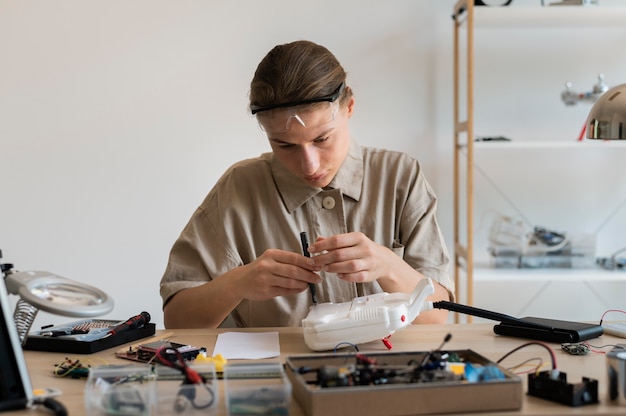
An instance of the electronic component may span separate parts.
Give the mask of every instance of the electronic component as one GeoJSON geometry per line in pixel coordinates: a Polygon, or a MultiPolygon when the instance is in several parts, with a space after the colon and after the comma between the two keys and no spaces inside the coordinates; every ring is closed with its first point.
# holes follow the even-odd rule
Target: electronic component
{"type": "Polygon", "coordinates": [[[361,354],[355,355],[355,362],[342,365],[324,365],[317,369],[305,368],[298,369],[301,374],[310,371],[315,371],[318,377],[314,383],[323,388],[336,387],[358,386],[392,384],[420,383],[464,380],[464,376],[448,369],[446,364],[450,354],[437,352],[425,354],[421,362],[411,361],[404,365],[379,365],[376,360],[361,354]]]}
{"type": "Polygon", "coordinates": [[[523,394],[522,380],[508,370],[470,350],[436,350],[431,351],[346,353],[318,353],[308,356],[286,357],[285,368],[292,385],[293,396],[307,415],[325,415],[342,413],[360,415],[388,415],[469,413],[486,414],[490,410],[521,409],[523,394]]]}
{"type": "Polygon", "coordinates": [[[89,374],[89,366],[82,363],[78,360],[72,360],[66,357],[66,360],[59,364],[56,364],[53,374],[58,377],[83,378],[87,378],[89,374]]]}
{"type": "Polygon", "coordinates": [[[209,357],[204,353],[200,353],[194,358],[194,362],[196,365],[207,364],[212,364],[214,367],[218,377],[222,377],[224,367],[228,361],[222,354],[217,354],[213,356],[209,357]]]}
{"type": "Polygon", "coordinates": [[[584,342],[580,343],[567,343],[561,344],[561,349],[566,352],[572,355],[586,355],[590,352],[590,348],[588,344],[584,342]]]}
{"type": "Polygon", "coordinates": [[[562,372],[554,374],[552,371],[545,371],[537,374],[532,373],[528,375],[528,394],[537,397],[567,405],[576,406],[598,403],[598,381],[583,376],[582,382],[578,384],[568,384],[566,373],[562,372]]]}
{"type": "Polygon", "coordinates": [[[354,355],[354,362],[347,357],[341,364],[324,364],[317,368],[308,366],[298,368],[298,374],[316,373],[317,379],[309,383],[325,388],[391,384],[402,384],[465,381],[470,382],[478,382],[497,379],[505,379],[506,375],[497,365],[487,364],[474,364],[464,361],[457,353],[440,350],[452,337],[449,333],[437,349],[411,358],[405,363],[379,363],[375,357],[358,353],[354,355]]]}
{"type": "Polygon", "coordinates": [[[146,405],[139,390],[133,386],[124,386],[124,388],[120,388],[120,386],[116,386],[109,395],[104,396],[109,399],[108,408],[110,409],[110,413],[128,415],[142,415],[146,410],[146,405]]]}
{"type": "Polygon", "coordinates": [[[369,342],[384,339],[396,331],[404,328],[412,322],[421,312],[427,297],[434,293],[434,285],[430,279],[422,279],[411,294],[401,293],[380,293],[355,298],[351,301],[340,303],[322,303],[312,306],[306,318],[302,320],[305,343],[313,350],[330,350],[343,343],[356,344],[369,342]]]}
{"type": "Polygon", "coordinates": [[[206,348],[194,346],[167,341],[158,341],[150,343],[142,344],[135,348],[131,347],[126,351],[119,351],[115,353],[116,357],[142,362],[150,362],[154,360],[155,354],[160,348],[170,348],[180,353],[185,360],[189,361],[195,359],[198,354],[202,353],[206,353],[206,348]]]}

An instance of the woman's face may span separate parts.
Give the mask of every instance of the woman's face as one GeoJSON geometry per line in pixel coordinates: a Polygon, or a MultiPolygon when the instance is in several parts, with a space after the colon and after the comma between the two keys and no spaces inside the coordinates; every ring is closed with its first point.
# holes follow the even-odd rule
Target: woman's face
{"type": "Polygon", "coordinates": [[[342,105],[337,102],[311,106],[303,108],[292,108],[272,110],[273,114],[263,117],[258,117],[259,124],[266,133],[274,154],[290,173],[296,176],[309,186],[322,188],[327,186],[332,180],[343,163],[350,146],[350,135],[348,125],[348,119],[352,116],[355,98],[351,97],[347,104],[342,105]]]}

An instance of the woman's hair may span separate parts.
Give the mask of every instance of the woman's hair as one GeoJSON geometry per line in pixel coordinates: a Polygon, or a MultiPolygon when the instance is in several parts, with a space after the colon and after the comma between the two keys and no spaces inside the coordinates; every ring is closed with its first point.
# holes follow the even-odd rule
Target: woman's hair
{"type": "MultiPolygon", "coordinates": [[[[261,106],[268,106],[282,103],[306,101],[331,94],[346,80],[346,73],[334,55],[325,47],[309,41],[302,40],[276,46],[262,59],[256,70],[250,86],[250,105],[261,106]]],[[[342,104],[352,95],[351,89],[347,86],[339,99],[342,104]]]]}

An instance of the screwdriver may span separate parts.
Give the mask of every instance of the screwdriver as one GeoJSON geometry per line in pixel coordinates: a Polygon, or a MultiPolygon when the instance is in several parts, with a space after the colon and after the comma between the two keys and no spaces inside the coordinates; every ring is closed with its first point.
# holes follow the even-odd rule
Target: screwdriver
{"type": "MultiPolygon", "coordinates": [[[[300,235],[303,253],[306,257],[310,257],[310,254],[308,250],[309,243],[308,238],[307,232],[301,232],[300,235]]],[[[316,288],[315,284],[311,283],[309,283],[309,289],[310,291],[313,304],[318,304],[318,302],[316,294],[316,288]]]]}
{"type": "Polygon", "coordinates": [[[118,334],[118,333],[138,328],[147,324],[150,322],[151,317],[149,313],[144,311],[137,315],[130,318],[126,321],[117,325],[107,332],[104,338],[118,334]]]}

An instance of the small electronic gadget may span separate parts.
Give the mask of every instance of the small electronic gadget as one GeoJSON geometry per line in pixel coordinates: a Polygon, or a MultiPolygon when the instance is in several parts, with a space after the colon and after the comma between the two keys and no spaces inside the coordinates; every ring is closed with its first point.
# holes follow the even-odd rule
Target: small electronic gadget
{"type": "Polygon", "coordinates": [[[603,327],[597,324],[589,324],[585,323],[533,317],[525,317],[516,322],[502,322],[493,328],[494,333],[501,335],[534,339],[548,342],[563,343],[569,343],[578,342],[598,337],[603,334],[603,327]]]}
{"type": "Polygon", "coordinates": [[[626,322],[613,322],[611,323],[602,323],[602,326],[604,333],[623,338],[626,338],[626,322]]]}
{"type": "Polygon", "coordinates": [[[385,292],[355,298],[351,301],[340,303],[320,303],[312,306],[306,318],[302,320],[305,344],[314,351],[330,350],[335,348],[340,344],[357,344],[380,340],[384,340],[395,332],[408,326],[420,313],[426,303],[426,298],[434,293],[434,285],[430,279],[422,279],[411,294],[398,292],[389,294],[385,292]]]}

